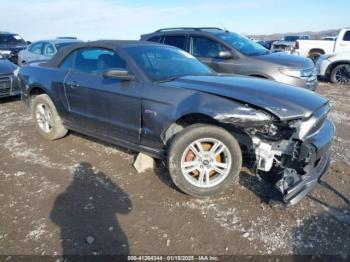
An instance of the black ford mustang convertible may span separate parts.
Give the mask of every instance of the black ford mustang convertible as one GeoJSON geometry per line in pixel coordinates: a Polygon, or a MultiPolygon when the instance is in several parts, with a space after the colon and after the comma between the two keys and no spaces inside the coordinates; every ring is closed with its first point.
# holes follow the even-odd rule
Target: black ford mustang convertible
{"type": "Polygon", "coordinates": [[[19,74],[23,100],[29,104],[38,130],[45,139],[54,140],[65,136],[68,130],[73,130],[135,150],[144,152],[154,157],[166,159],[171,178],[183,192],[200,197],[222,192],[237,182],[243,161],[251,164],[261,173],[269,177],[288,204],[295,204],[314,187],[320,177],[327,171],[330,160],[330,147],[334,134],[334,125],[327,117],[330,107],[328,100],[308,90],[262,79],[217,74],[187,53],[174,47],[139,41],[99,41],[72,45],[60,50],[52,60],[43,63],[31,64],[21,68],[19,74]]]}

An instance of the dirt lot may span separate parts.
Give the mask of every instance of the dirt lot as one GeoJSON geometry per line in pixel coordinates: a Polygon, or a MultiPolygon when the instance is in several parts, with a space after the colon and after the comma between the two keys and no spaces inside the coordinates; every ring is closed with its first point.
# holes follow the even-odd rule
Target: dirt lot
{"type": "Polygon", "coordinates": [[[314,191],[298,205],[286,208],[277,201],[275,192],[269,184],[245,171],[241,171],[240,184],[222,197],[200,200],[189,197],[177,191],[170,180],[167,172],[159,162],[156,171],[138,175],[132,166],[135,153],[73,133],[63,139],[53,142],[44,141],[36,131],[26,108],[19,100],[8,100],[0,103],[0,254],[7,255],[24,254],[45,255],[64,254],[256,254],[334,254],[344,257],[350,255],[350,206],[347,202],[350,197],[350,88],[321,84],[318,91],[331,100],[334,107],[331,116],[337,126],[337,135],[334,143],[331,169],[314,191]]]}

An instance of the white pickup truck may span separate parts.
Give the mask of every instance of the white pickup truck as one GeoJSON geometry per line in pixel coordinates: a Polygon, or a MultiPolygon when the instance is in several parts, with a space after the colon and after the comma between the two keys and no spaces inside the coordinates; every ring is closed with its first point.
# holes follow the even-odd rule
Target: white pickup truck
{"type": "Polygon", "coordinates": [[[350,28],[343,28],[339,33],[337,37],[334,41],[330,40],[297,40],[295,47],[291,53],[311,58],[315,62],[320,56],[320,55],[337,53],[339,52],[350,51],[350,28]]]}

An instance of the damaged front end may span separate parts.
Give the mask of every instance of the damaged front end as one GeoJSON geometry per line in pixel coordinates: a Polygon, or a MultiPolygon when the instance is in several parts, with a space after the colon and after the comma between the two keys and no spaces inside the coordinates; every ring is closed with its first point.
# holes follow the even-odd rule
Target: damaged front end
{"type": "Polygon", "coordinates": [[[253,170],[257,169],[262,176],[274,184],[277,189],[282,193],[283,199],[286,204],[291,205],[298,203],[301,199],[313,189],[319,180],[327,172],[330,162],[330,147],[334,136],[335,130],[333,123],[327,116],[330,110],[330,106],[328,102],[310,116],[304,119],[291,120],[283,122],[279,121],[262,121],[259,126],[257,117],[255,125],[245,125],[244,130],[249,138],[241,138],[239,139],[246,149],[249,157],[253,158],[253,170]]]}
{"type": "Polygon", "coordinates": [[[252,139],[252,149],[255,155],[256,163],[256,168],[267,176],[270,176],[270,180],[281,193],[286,204],[292,205],[297,203],[314,188],[318,181],[327,172],[330,162],[330,147],[334,136],[335,130],[333,123],[327,116],[331,106],[327,103],[306,119],[295,120],[284,123],[270,124],[269,129],[264,132],[256,129],[247,129],[252,139]]]}

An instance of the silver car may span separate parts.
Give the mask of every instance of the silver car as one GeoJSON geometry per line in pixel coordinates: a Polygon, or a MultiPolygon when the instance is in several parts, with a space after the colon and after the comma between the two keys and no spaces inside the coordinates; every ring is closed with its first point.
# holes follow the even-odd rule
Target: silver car
{"type": "Polygon", "coordinates": [[[34,42],[28,46],[27,47],[27,48],[19,52],[18,57],[18,64],[21,65],[30,62],[44,60],[48,60],[52,58],[57,52],[57,50],[63,47],[71,44],[83,42],[80,40],[69,38],[56,38],[58,39],[48,40],[43,40],[34,42]]]}

